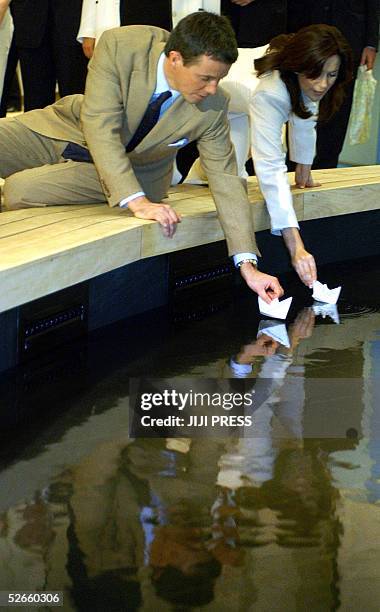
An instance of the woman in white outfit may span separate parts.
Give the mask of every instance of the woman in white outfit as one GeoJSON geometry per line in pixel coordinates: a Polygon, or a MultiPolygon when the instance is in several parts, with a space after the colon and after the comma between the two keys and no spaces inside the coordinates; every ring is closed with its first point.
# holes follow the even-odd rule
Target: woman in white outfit
{"type": "MultiPolygon", "coordinates": [[[[317,120],[327,120],[337,111],[343,100],[345,87],[350,80],[352,69],[351,52],[347,42],[335,27],[323,25],[314,25],[302,29],[294,35],[281,35],[272,40],[268,48],[248,49],[239,49],[239,58],[220,85],[230,94],[229,116],[231,128],[231,137],[236,149],[239,174],[245,176],[245,164],[250,148],[258,181],[266,203],[271,220],[272,233],[283,237],[291,257],[293,266],[304,284],[310,287],[317,277],[315,261],[312,255],[306,251],[300,235],[287,176],[286,153],[283,144],[284,125],[288,122],[289,158],[296,163],[296,184],[301,188],[315,186],[310,171],[315,152],[316,134],[315,128],[317,120]],[[253,73],[253,63],[257,72],[253,73]]],[[[188,175],[187,182],[201,182],[199,165],[195,164],[188,175]]]]}
{"type": "Polygon", "coordinates": [[[10,0],[0,0],[0,101],[1,101],[4,79],[7,63],[8,55],[12,40],[13,32],[13,24],[9,9],[10,0]]]}

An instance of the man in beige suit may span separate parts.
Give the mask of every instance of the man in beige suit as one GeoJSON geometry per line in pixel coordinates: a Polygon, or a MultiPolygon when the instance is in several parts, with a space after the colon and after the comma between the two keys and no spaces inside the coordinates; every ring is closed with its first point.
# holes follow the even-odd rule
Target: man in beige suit
{"type": "Polygon", "coordinates": [[[268,302],[284,293],[277,279],[257,271],[255,263],[257,248],[254,236],[252,209],[247,198],[245,181],[238,177],[234,151],[230,141],[227,117],[227,99],[217,86],[237,57],[236,43],[232,29],[225,18],[203,11],[185,17],[171,33],[151,26],[131,26],[107,31],[102,36],[90,63],[85,95],[69,96],[44,109],[31,111],[14,119],[0,120],[0,176],[6,178],[4,190],[5,209],[108,201],[109,205],[127,207],[139,218],[156,220],[162,225],[165,236],[172,237],[180,218],[169,205],[161,203],[169,188],[174,158],[179,147],[196,140],[227,242],[229,253],[249,286],[268,302]],[[168,97],[161,107],[158,121],[143,138],[132,145],[148,108],[164,92],[168,97]]]}

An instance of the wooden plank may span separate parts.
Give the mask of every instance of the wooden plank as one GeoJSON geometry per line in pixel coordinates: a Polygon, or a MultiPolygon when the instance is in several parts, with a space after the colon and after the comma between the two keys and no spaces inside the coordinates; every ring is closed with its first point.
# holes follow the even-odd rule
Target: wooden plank
{"type": "MultiPolygon", "coordinates": [[[[118,222],[97,223],[90,226],[77,227],[73,224],[64,224],[60,229],[53,225],[55,231],[52,236],[51,227],[36,230],[28,234],[28,239],[24,241],[21,237],[14,236],[0,240],[0,271],[19,266],[32,261],[37,262],[42,259],[63,253],[67,250],[121,234],[128,246],[130,254],[127,261],[122,263],[128,263],[141,257],[141,232],[142,224],[155,224],[151,221],[142,221],[129,216],[122,225],[118,222]]],[[[102,257],[101,244],[98,244],[99,254],[102,257]]]]}
{"type": "Polygon", "coordinates": [[[375,210],[380,208],[380,184],[374,185],[359,186],[337,190],[325,191],[321,194],[317,193],[304,193],[304,220],[308,220],[335,216],[352,213],[357,213],[366,211],[375,210]]]}
{"type": "Polygon", "coordinates": [[[58,224],[62,225],[67,223],[69,228],[70,220],[77,220],[78,224],[82,219],[82,223],[90,225],[95,222],[106,221],[127,214],[121,210],[114,211],[105,205],[94,205],[91,207],[80,207],[48,216],[46,215],[31,216],[16,220],[11,219],[13,212],[3,213],[0,217],[8,217],[5,223],[0,224],[0,240],[6,237],[26,233],[41,228],[51,228],[58,224]]]}
{"type": "MultiPolygon", "coordinates": [[[[90,205],[38,208],[2,213],[0,217],[0,312],[140,259],[213,242],[223,238],[212,197],[206,186],[180,185],[170,189],[168,200],[184,218],[173,239],[164,238],[160,226],[155,222],[136,219],[127,211],[123,211],[118,208],[111,209],[106,205],[90,205]]],[[[346,168],[314,172],[315,179],[323,183],[321,187],[302,190],[293,186],[292,190],[297,217],[306,220],[377,209],[380,207],[380,166],[350,169],[346,168]]],[[[248,182],[249,199],[254,206],[255,228],[259,231],[270,228],[270,220],[255,177],[251,177],[248,182]]],[[[294,181],[294,175],[289,175],[290,182],[294,181]]]]}
{"type": "Polygon", "coordinates": [[[93,240],[84,244],[75,244],[75,238],[67,249],[51,256],[46,251],[38,260],[35,252],[33,259],[15,268],[11,267],[0,272],[2,290],[0,294],[0,312],[8,310],[14,307],[107,272],[141,258],[140,246],[141,242],[141,228],[136,228],[132,236],[121,233],[93,240]]]}

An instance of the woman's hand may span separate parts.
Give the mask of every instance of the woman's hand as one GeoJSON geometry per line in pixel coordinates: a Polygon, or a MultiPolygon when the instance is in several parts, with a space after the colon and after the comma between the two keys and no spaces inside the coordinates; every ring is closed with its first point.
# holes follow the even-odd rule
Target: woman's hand
{"type": "Polygon", "coordinates": [[[300,279],[307,287],[312,288],[313,282],[317,280],[317,273],[315,261],[313,256],[303,248],[298,248],[292,258],[292,264],[298,275],[300,279]]]}
{"type": "Polygon", "coordinates": [[[314,258],[305,248],[299,232],[298,228],[286,228],[281,231],[286,245],[291,257],[292,264],[300,279],[307,287],[311,288],[315,280],[317,280],[317,271],[314,258]]]}
{"type": "Polygon", "coordinates": [[[295,171],[295,182],[298,188],[302,188],[309,187],[307,188],[315,187],[319,187],[321,184],[314,181],[312,177],[311,170],[311,165],[297,163],[295,171]]]}

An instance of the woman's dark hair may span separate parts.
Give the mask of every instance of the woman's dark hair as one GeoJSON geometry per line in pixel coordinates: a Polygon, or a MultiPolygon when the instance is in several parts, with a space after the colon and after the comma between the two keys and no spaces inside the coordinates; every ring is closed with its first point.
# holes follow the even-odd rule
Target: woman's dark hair
{"type": "Polygon", "coordinates": [[[333,86],[322,99],[319,108],[319,121],[327,121],[339,109],[344,99],[346,86],[352,79],[353,62],[351,49],[347,41],[338,29],[333,26],[318,24],[302,28],[295,34],[277,36],[271,41],[266,55],[254,61],[258,77],[271,70],[278,70],[288,90],[291,101],[292,111],[301,118],[309,118],[311,114],[304,105],[298,80],[297,73],[303,73],[307,78],[314,79],[321,74],[324,64],[332,55],[339,55],[341,62],[337,79],[333,86]]]}
{"type": "Polygon", "coordinates": [[[217,15],[206,11],[200,11],[189,15],[182,19],[172,31],[166,43],[165,50],[166,57],[172,50],[180,52],[185,65],[197,62],[201,55],[206,55],[217,61],[230,65],[235,62],[238,56],[237,44],[234,32],[230,23],[226,17],[217,15]]]}

